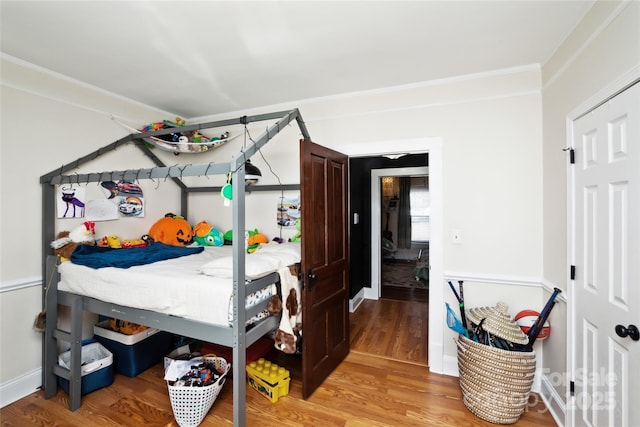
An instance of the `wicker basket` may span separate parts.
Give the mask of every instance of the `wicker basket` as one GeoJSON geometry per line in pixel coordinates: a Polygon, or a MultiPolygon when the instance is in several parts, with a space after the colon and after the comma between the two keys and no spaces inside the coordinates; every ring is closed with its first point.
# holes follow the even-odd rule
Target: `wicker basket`
{"type": "Polygon", "coordinates": [[[512,424],[516,422],[526,409],[534,377],[536,365],[535,352],[520,352],[504,350],[478,343],[460,335],[457,341],[458,355],[459,380],[465,406],[478,417],[490,422],[498,424],[512,424]]]}
{"type": "Polygon", "coordinates": [[[216,382],[210,385],[201,387],[179,386],[167,384],[172,408],[176,421],[180,427],[194,427],[199,425],[203,420],[212,406],[226,380],[226,376],[230,370],[231,366],[224,358],[212,356],[205,356],[191,360],[195,362],[207,361],[215,363],[216,367],[224,372],[216,382]]]}

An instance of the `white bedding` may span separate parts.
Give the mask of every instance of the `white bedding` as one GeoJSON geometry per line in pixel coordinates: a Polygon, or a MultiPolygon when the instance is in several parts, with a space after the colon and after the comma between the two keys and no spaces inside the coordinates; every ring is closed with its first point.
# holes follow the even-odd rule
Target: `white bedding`
{"type": "MultiPolygon", "coordinates": [[[[58,285],[59,290],[92,297],[106,302],[178,316],[224,326],[229,325],[229,306],[232,296],[233,285],[231,272],[233,266],[230,245],[220,247],[208,247],[201,253],[124,269],[110,267],[97,269],[65,262],[58,267],[62,277],[58,285]]],[[[263,246],[253,254],[247,254],[245,266],[249,278],[256,278],[276,271],[280,268],[300,261],[300,243],[288,243],[278,244],[273,242],[263,246]]],[[[253,300],[248,296],[247,301],[253,300]]]]}

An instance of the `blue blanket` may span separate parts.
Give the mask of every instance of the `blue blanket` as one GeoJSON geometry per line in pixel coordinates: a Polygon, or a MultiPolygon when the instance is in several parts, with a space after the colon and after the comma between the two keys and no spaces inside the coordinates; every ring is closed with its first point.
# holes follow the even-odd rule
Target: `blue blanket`
{"type": "Polygon", "coordinates": [[[183,247],[168,245],[157,242],[149,246],[119,249],[86,245],[78,245],[70,257],[72,263],[97,269],[107,267],[126,268],[184,256],[199,253],[203,251],[204,247],[183,247]]]}

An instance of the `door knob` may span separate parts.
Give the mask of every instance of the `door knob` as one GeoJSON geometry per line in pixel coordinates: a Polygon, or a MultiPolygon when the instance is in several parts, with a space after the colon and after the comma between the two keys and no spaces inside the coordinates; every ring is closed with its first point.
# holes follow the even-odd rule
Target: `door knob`
{"type": "Polygon", "coordinates": [[[618,324],[615,327],[616,334],[620,337],[624,338],[628,336],[633,340],[636,341],[640,340],[640,332],[636,326],[632,324],[627,327],[618,324]]]}

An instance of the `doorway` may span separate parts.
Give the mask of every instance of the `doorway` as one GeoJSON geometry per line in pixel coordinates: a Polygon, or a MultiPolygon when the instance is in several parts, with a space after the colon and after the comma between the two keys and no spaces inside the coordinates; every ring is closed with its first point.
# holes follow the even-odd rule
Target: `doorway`
{"type": "MultiPolygon", "coordinates": [[[[381,141],[368,144],[357,144],[341,147],[341,151],[352,157],[379,156],[390,153],[389,147],[394,147],[394,153],[427,153],[429,161],[430,226],[429,257],[429,321],[427,334],[428,356],[428,365],[431,372],[442,374],[455,371],[454,361],[445,360],[444,353],[445,312],[444,307],[444,286],[437,286],[433,284],[443,283],[443,161],[443,139],[439,137],[430,137],[407,140],[381,141]]],[[[366,229],[361,232],[368,233],[371,241],[366,247],[354,248],[371,255],[366,262],[370,273],[367,278],[361,277],[352,282],[356,287],[350,297],[354,307],[366,300],[378,300],[380,296],[380,282],[381,232],[380,197],[379,180],[384,174],[374,177],[372,170],[367,182],[369,182],[369,196],[371,217],[367,219],[366,229]],[[371,184],[375,179],[375,185],[371,184]]],[[[352,224],[359,224],[361,219],[356,212],[352,212],[352,224]]],[[[359,182],[364,192],[366,183],[359,182]]],[[[424,170],[415,174],[425,174],[424,170]]]]}
{"type": "Polygon", "coordinates": [[[381,181],[381,203],[380,208],[383,227],[380,231],[382,236],[381,283],[381,298],[428,303],[429,267],[429,193],[428,174],[405,176],[398,175],[382,176],[381,181]]]}

